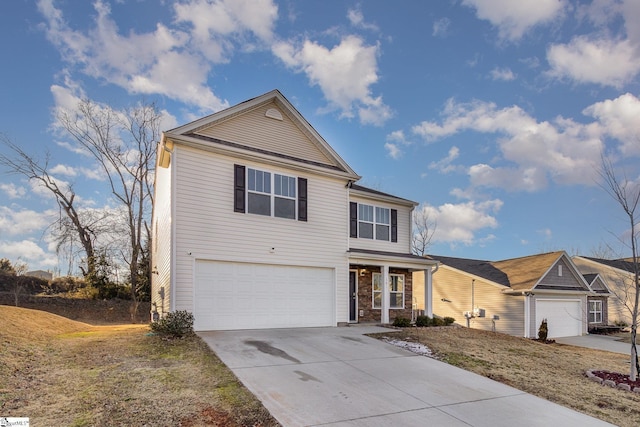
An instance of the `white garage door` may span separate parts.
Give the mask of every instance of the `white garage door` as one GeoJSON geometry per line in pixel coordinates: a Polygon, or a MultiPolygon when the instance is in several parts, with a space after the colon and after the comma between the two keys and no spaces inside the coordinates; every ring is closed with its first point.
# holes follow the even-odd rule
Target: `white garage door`
{"type": "Polygon", "coordinates": [[[194,330],[219,330],[335,326],[335,314],[334,269],[324,268],[271,265],[207,261],[196,261],[194,330]]]}
{"type": "Polygon", "coordinates": [[[536,300],[536,336],[539,327],[543,319],[547,318],[548,330],[548,338],[551,338],[582,335],[582,319],[583,315],[580,300],[536,300]]]}

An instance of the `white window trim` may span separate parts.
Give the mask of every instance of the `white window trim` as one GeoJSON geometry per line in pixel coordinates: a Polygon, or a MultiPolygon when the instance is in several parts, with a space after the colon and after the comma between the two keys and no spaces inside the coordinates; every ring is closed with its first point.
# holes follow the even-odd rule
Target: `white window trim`
{"type": "Polygon", "coordinates": [[[589,323],[602,323],[603,321],[603,301],[601,300],[593,300],[589,301],[589,311],[588,315],[590,319],[591,317],[592,313],[593,314],[594,320],[592,321],[590,320],[589,323]],[[591,304],[594,303],[594,310],[591,309],[591,304]],[[597,318],[599,314],[599,321],[597,318]]]}
{"type": "Polygon", "coordinates": [[[371,284],[372,288],[372,309],[382,309],[382,298],[380,298],[380,306],[376,307],[375,304],[375,296],[376,294],[380,294],[382,296],[384,285],[383,287],[382,278],[382,273],[381,273],[376,272],[372,273],[372,280],[371,284]],[[380,290],[378,291],[375,290],[374,285],[376,281],[376,277],[379,277],[380,283],[380,290]]]}
{"type": "MultiPolygon", "coordinates": [[[[403,274],[390,274],[389,289],[389,294],[401,294],[402,296],[402,306],[400,307],[396,307],[390,306],[390,309],[403,310],[405,309],[405,275],[403,274]],[[402,290],[401,292],[397,291],[391,291],[393,279],[392,281],[392,277],[397,277],[402,279],[402,290]]],[[[390,300],[391,302],[391,297],[390,300]]]]}
{"type": "MultiPolygon", "coordinates": [[[[390,281],[389,282],[389,301],[391,301],[390,294],[402,294],[402,307],[394,307],[390,306],[389,308],[393,310],[405,310],[405,275],[403,274],[391,273],[393,274],[389,274],[390,281]],[[392,277],[397,277],[402,279],[402,291],[391,291],[392,277]]],[[[372,280],[371,284],[372,288],[372,309],[382,309],[382,306],[376,307],[375,304],[375,295],[378,294],[382,295],[384,284],[380,283],[380,290],[376,292],[374,285],[376,281],[375,277],[379,277],[380,282],[382,281],[382,273],[374,272],[372,275],[372,280]]],[[[382,297],[381,300],[382,303],[382,297]]]]}
{"type": "Polygon", "coordinates": [[[382,241],[391,242],[391,208],[387,207],[358,202],[358,225],[357,229],[359,238],[370,239],[367,237],[362,237],[360,234],[360,223],[372,224],[373,231],[371,240],[375,240],[382,241]],[[361,219],[360,214],[360,205],[371,206],[373,211],[373,221],[369,221],[361,219]],[[377,209],[385,209],[388,213],[388,223],[378,222],[377,213],[377,209]],[[379,225],[384,226],[388,228],[387,239],[377,239],[377,226],[379,225]]]}
{"type": "MultiPolygon", "coordinates": [[[[275,218],[279,218],[287,220],[296,220],[298,217],[298,198],[299,194],[298,185],[298,177],[280,172],[275,172],[271,170],[262,169],[254,167],[246,166],[245,179],[247,183],[245,192],[247,201],[250,194],[268,195],[270,199],[270,213],[269,217],[275,218]],[[249,170],[253,170],[257,172],[268,173],[270,174],[270,191],[269,193],[261,191],[251,190],[249,188],[249,170]],[[295,184],[295,197],[291,197],[282,195],[277,195],[275,189],[275,176],[278,175],[293,179],[295,184]],[[283,199],[294,200],[294,214],[293,218],[279,217],[275,215],[275,198],[277,197],[283,199]]],[[[247,213],[254,214],[254,213],[249,212],[247,206],[247,213]]],[[[260,215],[264,216],[268,215],[260,215]]]]}

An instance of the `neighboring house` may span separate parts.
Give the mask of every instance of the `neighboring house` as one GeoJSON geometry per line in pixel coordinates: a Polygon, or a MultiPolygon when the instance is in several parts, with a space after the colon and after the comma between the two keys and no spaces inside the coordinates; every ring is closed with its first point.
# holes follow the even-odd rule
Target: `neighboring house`
{"type": "Polygon", "coordinates": [[[603,306],[603,311],[607,312],[609,325],[619,322],[627,324],[631,324],[631,313],[635,296],[634,275],[634,267],[633,263],[626,259],[611,260],[581,256],[573,256],[573,261],[583,274],[593,274],[597,273],[606,283],[610,292],[607,307],[603,306]]]}
{"type": "Polygon", "coordinates": [[[53,279],[53,275],[51,272],[42,270],[35,270],[33,271],[29,271],[24,274],[24,276],[34,277],[46,280],[51,280],[53,279]]]}
{"type": "MultiPolygon", "coordinates": [[[[438,272],[433,275],[433,311],[434,315],[453,317],[459,323],[474,328],[489,330],[536,339],[542,319],[547,319],[550,338],[587,334],[587,297],[595,295],[568,255],[563,251],[493,262],[489,261],[435,256],[430,257],[441,262],[438,272]]],[[[419,279],[415,283],[420,286],[419,279]]]]}
{"type": "Polygon", "coordinates": [[[185,310],[194,313],[196,330],[210,330],[334,326],[348,322],[371,321],[388,323],[398,316],[410,318],[412,306],[412,273],[418,271],[429,289],[432,269],[438,262],[410,255],[411,215],[417,203],[354,184],[359,177],[288,101],[276,90],[164,133],[158,151],[153,219],[152,266],[152,309],[162,316],[170,311],[185,310]]]}

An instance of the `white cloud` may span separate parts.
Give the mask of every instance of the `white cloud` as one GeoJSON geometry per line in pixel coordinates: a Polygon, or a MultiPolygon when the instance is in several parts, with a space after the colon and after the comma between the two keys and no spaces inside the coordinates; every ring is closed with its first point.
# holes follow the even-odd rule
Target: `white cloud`
{"type": "Polygon", "coordinates": [[[501,39],[514,41],[519,39],[528,31],[537,25],[548,23],[563,15],[567,3],[563,0],[463,0],[462,4],[476,9],[476,14],[479,19],[486,20],[498,28],[499,35],[501,39]]]}
{"type": "Polygon", "coordinates": [[[68,176],[74,177],[72,176],[77,176],[77,172],[75,168],[74,167],[60,164],[59,164],[51,168],[49,172],[53,174],[56,174],[68,176]]]}
{"type": "Polygon", "coordinates": [[[492,80],[510,81],[515,80],[516,76],[510,68],[501,68],[495,67],[490,73],[492,80]]]}
{"type": "Polygon", "coordinates": [[[394,159],[398,159],[401,157],[402,153],[401,149],[399,148],[397,144],[393,144],[393,143],[388,142],[384,144],[385,149],[388,151],[388,155],[394,159]]]}
{"type": "Polygon", "coordinates": [[[432,35],[435,37],[446,37],[449,33],[449,28],[451,24],[451,20],[445,17],[433,22],[433,28],[432,35]]]}
{"type": "Polygon", "coordinates": [[[585,109],[582,114],[594,117],[602,127],[603,133],[617,139],[622,143],[619,148],[622,154],[626,156],[640,156],[640,99],[631,94],[627,93],[615,99],[596,103],[585,109]]]}
{"type": "Polygon", "coordinates": [[[558,44],[550,46],[547,52],[547,59],[551,68],[547,73],[554,78],[568,78],[578,83],[591,83],[619,88],[633,79],[640,71],[640,57],[638,53],[638,46],[628,40],[594,39],[584,36],[574,37],[568,44],[558,44]]]}
{"type": "Polygon", "coordinates": [[[0,235],[4,236],[11,235],[17,235],[36,232],[40,231],[52,223],[55,217],[55,212],[51,210],[47,210],[43,212],[38,212],[31,210],[23,209],[19,210],[5,206],[0,206],[0,235]]]}
{"type": "Polygon", "coordinates": [[[434,221],[437,225],[433,237],[434,242],[441,242],[453,244],[461,243],[467,245],[475,244],[488,238],[491,239],[491,235],[478,238],[477,235],[481,230],[489,228],[494,229],[498,227],[498,222],[495,216],[501,208],[503,204],[501,200],[495,199],[482,202],[477,202],[471,201],[458,204],[447,203],[437,207],[426,204],[420,207],[429,215],[430,220],[434,221]]]}
{"type": "Polygon", "coordinates": [[[468,171],[472,185],[500,187],[514,191],[520,190],[535,191],[544,188],[549,180],[562,184],[578,184],[593,185],[595,181],[596,166],[600,161],[600,154],[604,146],[604,137],[608,135],[621,139],[637,132],[637,125],[629,118],[635,110],[637,100],[629,94],[626,99],[616,101],[617,108],[607,109],[599,104],[585,110],[585,114],[591,114],[600,121],[584,124],[560,116],[550,122],[539,122],[517,106],[498,109],[495,104],[476,100],[468,103],[457,103],[451,99],[446,103],[441,123],[426,121],[412,128],[414,133],[421,136],[428,142],[443,138],[465,130],[498,135],[497,142],[502,158],[494,160],[500,165],[479,164],[471,166],[468,171]],[[620,110],[625,111],[626,115],[621,115],[620,110]]]}
{"type": "Polygon", "coordinates": [[[367,23],[364,18],[364,16],[359,5],[357,8],[348,10],[347,17],[353,27],[354,26],[356,28],[375,31],[378,31],[379,29],[377,25],[371,23],[367,23]]]}
{"type": "Polygon", "coordinates": [[[377,64],[377,58],[379,47],[375,45],[365,45],[363,39],[357,36],[350,35],[343,38],[339,44],[329,49],[313,41],[306,40],[300,45],[288,42],[279,42],[274,45],[273,52],[279,58],[289,67],[298,72],[305,72],[312,85],[318,85],[329,104],[327,110],[340,110],[342,118],[352,118],[357,115],[363,124],[381,125],[393,115],[391,109],[383,103],[381,96],[376,97],[372,95],[370,87],[378,81],[377,64]]]}
{"type": "Polygon", "coordinates": [[[435,162],[430,163],[429,169],[436,169],[442,173],[448,173],[460,169],[456,166],[451,164],[454,160],[458,158],[460,151],[458,147],[454,146],[449,150],[447,157],[435,162]]]}
{"type": "Polygon", "coordinates": [[[15,261],[20,260],[27,263],[30,268],[34,268],[34,266],[38,266],[42,268],[57,266],[57,258],[53,255],[45,252],[42,248],[32,241],[28,240],[23,240],[21,241],[0,241],[0,257],[9,259],[15,261]]]}
{"type": "Polygon", "coordinates": [[[16,199],[23,198],[26,194],[26,188],[19,186],[17,186],[13,183],[0,183],[0,190],[4,192],[11,199],[16,199]]]}
{"type": "Polygon", "coordinates": [[[39,0],[38,7],[46,21],[43,26],[49,40],[59,51],[65,61],[74,67],[81,67],[83,73],[119,86],[132,93],[161,94],[197,106],[207,111],[215,111],[228,106],[227,102],[219,99],[205,84],[211,68],[205,53],[197,47],[197,35],[169,28],[162,24],[157,24],[154,31],[140,34],[131,32],[125,36],[121,35],[117,26],[111,17],[110,6],[99,0],[93,4],[97,14],[89,31],[74,30],[68,25],[61,10],[56,8],[52,0],[39,0]]]}

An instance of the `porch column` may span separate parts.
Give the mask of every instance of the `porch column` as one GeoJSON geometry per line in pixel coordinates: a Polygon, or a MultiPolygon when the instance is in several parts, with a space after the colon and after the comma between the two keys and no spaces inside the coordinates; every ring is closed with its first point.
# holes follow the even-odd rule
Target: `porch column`
{"type": "Polygon", "coordinates": [[[424,299],[425,315],[433,318],[432,303],[432,268],[430,267],[423,271],[424,275],[424,299]]]}
{"type": "Polygon", "coordinates": [[[524,338],[531,338],[530,330],[531,318],[531,297],[529,293],[525,291],[524,296],[524,338]]]}
{"type": "Polygon", "coordinates": [[[381,314],[381,324],[389,324],[389,315],[390,305],[389,294],[390,290],[389,281],[389,266],[384,264],[381,268],[382,280],[382,290],[381,301],[382,305],[381,314]]]}

